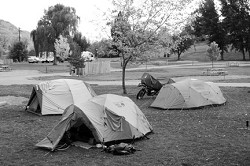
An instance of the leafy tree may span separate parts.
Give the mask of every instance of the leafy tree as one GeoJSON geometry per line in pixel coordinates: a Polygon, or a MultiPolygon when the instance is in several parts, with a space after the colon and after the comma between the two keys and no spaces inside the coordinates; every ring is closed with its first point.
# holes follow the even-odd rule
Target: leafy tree
{"type": "Polygon", "coordinates": [[[13,59],[15,61],[21,62],[25,60],[26,58],[27,60],[27,53],[28,55],[27,46],[21,41],[19,42],[14,43],[14,44],[11,48],[9,54],[9,58],[13,59]]]}
{"type": "Polygon", "coordinates": [[[34,49],[33,49],[29,51],[28,52],[28,56],[36,56],[36,53],[34,49]]]}
{"type": "Polygon", "coordinates": [[[221,51],[221,60],[224,60],[224,51],[227,51],[227,42],[226,33],[227,35],[226,29],[223,25],[221,21],[219,19],[219,15],[216,10],[214,0],[205,0],[200,6],[198,10],[196,11],[197,13],[197,15],[194,22],[193,21],[193,26],[195,30],[195,32],[194,34],[198,37],[203,36],[201,35],[206,35],[209,42],[210,43],[214,41],[217,43],[221,51]]]}
{"type": "Polygon", "coordinates": [[[72,38],[68,38],[69,45],[70,47],[70,51],[69,55],[70,55],[68,58],[68,62],[77,69],[77,73],[79,76],[79,68],[83,68],[85,67],[84,63],[84,59],[81,56],[81,47],[75,42],[74,42],[72,38]]]}
{"type": "Polygon", "coordinates": [[[249,61],[250,59],[250,15],[248,18],[248,22],[249,26],[246,36],[246,51],[248,51],[249,57],[249,61]]]}
{"type": "Polygon", "coordinates": [[[33,42],[35,53],[36,57],[39,57],[39,50],[38,35],[37,30],[32,30],[30,34],[30,36],[33,42]]]}
{"type": "Polygon", "coordinates": [[[221,50],[220,52],[220,50],[217,43],[216,42],[212,42],[210,45],[210,46],[207,50],[208,55],[207,53],[207,55],[210,59],[212,63],[212,69],[213,67],[213,61],[217,60],[219,58],[221,50]]]}
{"type": "Polygon", "coordinates": [[[39,52],[44,51],[48,52],[50,51],[54,52],[54,66],[56,63],[56,57],[54,45],[56,39],[58,39],[60,35],[64,36],[66,37],[76,33],[77,31],[77,26],[79,21],[79,17],[76,14],[76,12],[74,8],[70,7],[65,7],[65,6],[61,4],[57,4],[54,6],[52,6],[47,9],[49,10],[45,10],[44,15],[38,22],[38,25],[35,31],[34,29],[31,34],[34,44],[38,48],[39,52]]]}
{"type": "Polygon", "coordinates": [[[61,35],[60,35],[58,40],[57,38],[54,44],[54,45],[56,52],[56,57],[59,57],[64,60],[64,59],[68,58],[70,49],[70,46],[67,40],[67,38],[66,38],[61,35]]]}
{"type": "Polygon", "coordinates": [[[233,48],[241,52],[243,56],[243,60],[246,60],[245,55],[245,49],[249,48],[248,47],[247,44],[249,32],[249,11],[250,13],[249,5],[249,1],[247,0],[220,0],[222,7],[221,11],[223,18],[224,16],[223,23],[225,27],[227,27],[229,41],[232,45],[232,49],[233,48]]]}
{"type": "Polygon", "coordinates": [[[125,73],[128,62],[134,59],[139,56],[143,56],[143,53],[151,48],[156,43],[157,39],[157,33],[162,26],[166,25],[175,11],[179,11],[184,8],[187,3],[191,1],[187,0],[179,0],[175,1],[167,0],[148,0],[137,2],[141,4],[137,4],[132,0],[114,0],[113,4],[116,10],[115,11],[116,15],[113,22],[110,22],[111,28],[112,46],[115,52],[121,57],[122,61],[122,83],[123,93],[126,94],[127,93],[125,85],[125,73]]]}
{"type": "Polygon", "coordinates": [[[0,39],[0,47],[2,50],[2,52],[6,52],[9,48],[10,44],[9,46],[9,42],[6,36],[1,36],[0,39]]]}
{"type": "Polygon", "coordinates": [[[169,31],[166,27],[162,27],[164,28],[161,28],[158,34],[158,45],[160,45],[160,47],[164,49],[164,57],[169,57],[170,55],[170,51],[171,53],[170,49],[172,41],[172,37],[169,31]]]}
{"type": "Polygon", "coordinates": [[[4,51],[1,45],[0,46],[0,58],[2,56],[4,51]]]}
{"type": "MultiPolygon", "coordinates": [[[[38,22],[38,26],[37,30],[39,39],[38,39],[41,44],[41,50],[42,52],[46,52],[47,55],[46,56],[48,55],[48,52],[54,52],[54,56],[55,54],[54,44],[56,37],[56,33],[52,26],[46,24],[45,21],[46,20],[41,20],[38,22]]],[[[54,59],[54,63],[56,62],[54,59]]]]}
{"type": "Polygon", "coordinates": [[[99,43],[100,42],[96,41],[92,43],[91,43],[89,47],[88,46],[87,51],[89,51],[93,53],[96,57],[100,57],[99,56],[97,52],[99,47],[99,43]]]}
{"type": "Polygon", "coordinates": [[[81,48],[81,52],[84,51],[86,51],[89,46],[90,46],[90,42],[85,38],[87,37],[81,36],[83,35],[79,32],[78,32],[74,34],[73,41],[77,43],[80,47],[81,48]]]}
{"type": "Polygon", "coordinates": [[[87,50],[93,53],[94,55],[95,53],[95,56],[99,58],[104,57],[114,57],[118,54],[116,54],[111,51],[113,51],[112,49],[111,40],[109,39],[103,39],[99,41],[97,41],[95,42],[90,45],[87,50]]]}
{"type": "Polygon", "coordinates": [[[172,38],[172,44],[170,44],[170,47],[171,53],[177,54],[178,58],[179,61],[180,59],[180,55],[190,48],[193,44],[194,42],[192,38],[188,35],[184,35],[181,34],[177,35],[173,35],[172,38]]]}

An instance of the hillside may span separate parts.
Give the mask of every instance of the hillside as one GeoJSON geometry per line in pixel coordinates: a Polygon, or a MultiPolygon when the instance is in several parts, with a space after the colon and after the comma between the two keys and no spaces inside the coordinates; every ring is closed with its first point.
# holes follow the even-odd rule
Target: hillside
{"type": "MultiPolygon", "coordinates": [[[[184,53],[181,55],[181,59],[184,60],[202,61],[210,61],[210,60],[207,55],[207,50],[209,47],[207,43],[208,42],[199,42],[201,43],[196,43],[196,45],[195,47],[193,46],[184,53]]],[[[224,60],[227,61],[241,61],[243,58],[242,53],[233,49],[234,50],[232,50],[229,45],[228,50],[228,52],[225,52],[224,55],[224,60]]],[[[249,54],[247,51],[246,55],[246,59],[249,60],[249,54]]]]}
{"type": "MultiPolygon", "coordinates": [[[[195,61],[206,62],[210,61],[210,60],[207,55],[207,50],[209,47],[206,41],[202,42],[200,42],[195,44],[195,48],[194,46],[192,46],[185,52],[181,54],[181,60],[190,61],[195,61]]],[[[228,52],[225,52],[224,55],[224,60],[227,61],[241,61],[243,58],[242,53],[234,50],[232,50],[229,48],[228,47],[228,52]]],[[[170,58],[167,58],[171,61],[176,61],[177,59],[177,55],[171,55],[170,58]]],[[[247,51],[246,56],[246,60],[248,60],[250,59],[249,54],[247,51]]],[[[163,55],[163,54],[164,53],[160,54],[163,55]]]]}
{"type": "MultiPolygon", "coordinates": [[[[0,19],[0,41],[1,43],[5,43],[5,50],[4,50],[5,52],[7,48],[8,50],[8,46],[9,46],[15,42],[18,41],[19,36],[18,27],[17,27],[9,22],[0,19]]],[[[28,49],[29,51],[32,47],[33,49],[33,44],[30,38],[30,32],[26,31],[21,29],[20,36],[21,41],[29,43],[28,44],[28,49]]]]}

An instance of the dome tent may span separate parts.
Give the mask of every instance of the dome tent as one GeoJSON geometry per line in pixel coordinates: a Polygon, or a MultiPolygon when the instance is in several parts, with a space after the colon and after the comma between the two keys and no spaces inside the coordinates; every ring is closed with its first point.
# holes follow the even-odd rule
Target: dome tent
{"type": "Polygon", "coordinates": [[[65,134],[69,132],[73,135],[72,131],[78,131],[78,140],[74,141],[81,141],[84,137],[87,143],[89,139],[94,139],[96,143],[106,143],[114,141],[125,140],[129,140],[139,138],[144,136],[152,131],[152,128],[145,116],[142,112],[138,107],[130,98],[111,94],[105,94],[103,95],[96,96],[81,104],[77,106],[75,105],[71,105],[65,109],[61,119],[59,122],[43,140],[35,145],[38,147],[46,148],[54,151],[59,143],[61,141],[62,141],[65,134]]]}
{"type": "Polygon", "coordinates": [[[154,107],[164,109],[184,109],[195,108],[210,105],[217,105],[224,104],[226,101],[219,87],[214,84],[215,83],[209,82],[205,82],[200,80],[192,79],[187,79],[182,81],[170,84],[167,84],[163,86],[153,103],[152,102],[151,107],[154,107]]]}
{"type": "Polygon", "coordinates": [[[90,86],[90,85],[86,83],[81,80],[67,79],[55,79],[57,80],[45,81],[40,83],[34,86],[33,85],[32,92],[30,98],[26,107],[26,110],[30,112],[43,115],[54,114],[62,114],[66,107],[67,107],[72,104],[79,105],[77,104],[85,101],[91,98],[96,95],[94,91],[90,86]]]}

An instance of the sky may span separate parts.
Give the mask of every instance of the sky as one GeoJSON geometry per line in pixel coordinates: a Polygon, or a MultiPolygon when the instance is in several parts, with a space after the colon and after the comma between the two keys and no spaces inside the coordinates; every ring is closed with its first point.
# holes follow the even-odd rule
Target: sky
{"type": "MultiPolygon", "coordinates": [[[[11,23],[22,30],[25,30],[30,32],[37,27],[37,23],[44,14],[44,10],[48,10],[49,7],[58,4],[62,4],[66,6],[72,7],[76,9],[76,15],[80,17],[80,21],[78,29],[82,34],[84,36],[91,41],[98,41],[109,36],[109,28],[103,31],[103,27],[107,27],[103,15],[111,6],[111,0],[0,0],[0,14],[0,18],[11,23]]],[[[197,3],[192,3],[192,6],[197,6],[197,3]]],[[[197,2],[201,0],[193,0],[193,2],[197,2]]]]}
{"type": "Polygon", "coordinates": [[[72,7],[76,9],[76,15],[80,17],[80,21],[78,29],[86,38],[92,41],[100,40],[101,39],[107,37],[107,33],[103,32],[102,28],[105,23],[102,17],[103,13],[108,10],[111,5],[111,0],[1,0],[0,4],[0,19],[7,21],[11,23],[22,30],[31,31],[34,29],[36,29],[38,20],[44,15],[44,10],[47,10],[51,6],[58,4],[62,4],[66,6],[72,7]]]}

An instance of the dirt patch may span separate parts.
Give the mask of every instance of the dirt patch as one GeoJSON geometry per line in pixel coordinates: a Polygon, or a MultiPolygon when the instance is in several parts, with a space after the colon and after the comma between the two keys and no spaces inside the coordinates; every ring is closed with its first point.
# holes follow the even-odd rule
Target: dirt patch
{"type": "MultiPolygon", "coordinates": [[[[2,103],[2,106],[11,105],[23,105],[27,103],[28,102],[28,98],[23,97],[7,96],[0,96],[0,103],[2,103]]],[[[0,106],[1,108],[1,104],[0,106]]]]}

